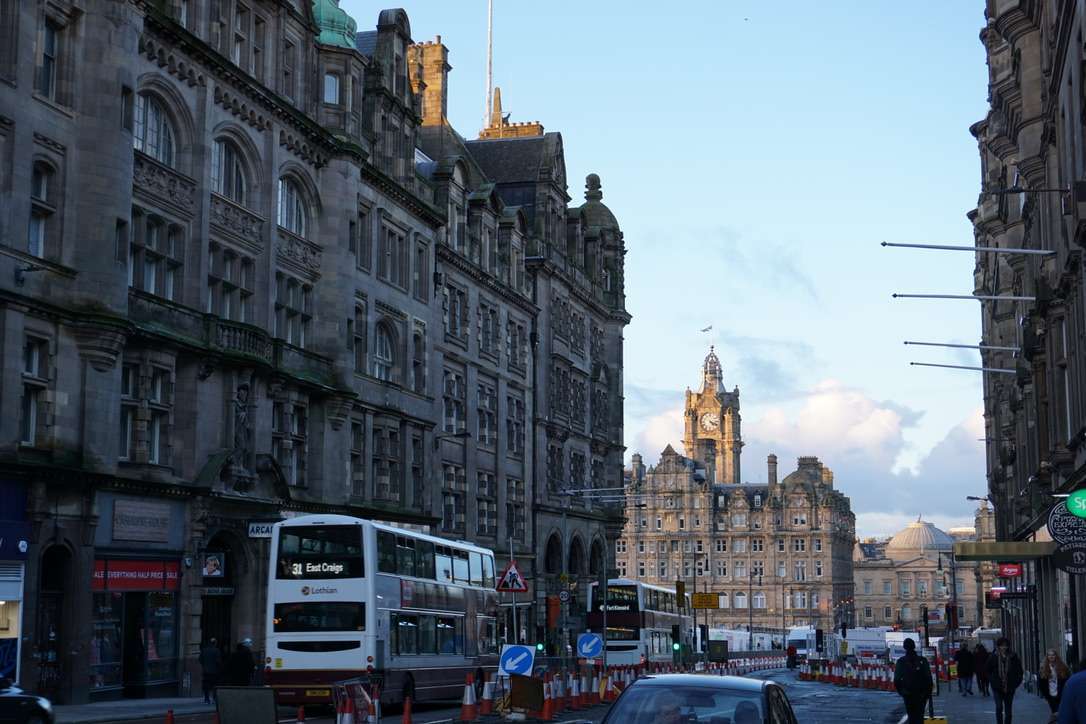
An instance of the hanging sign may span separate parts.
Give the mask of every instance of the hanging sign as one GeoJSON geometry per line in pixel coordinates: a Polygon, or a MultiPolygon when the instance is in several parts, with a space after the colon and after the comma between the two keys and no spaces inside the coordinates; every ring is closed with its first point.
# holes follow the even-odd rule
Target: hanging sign
{"type": "Polygon", "coordinates": [[[1086,519],[1071,512],[1062,500],[1053,505],[1048,516],[1047,527],[1048,532],[1052,539],[1059,544],[1080,543],[1086,544],[1086,519]]]}
{"type": "Polygon", "coordinates": [[[1060,544],[1052,555],[1053,561],[1057,568],[1071,574],[1078,575],[1086,575],[1086,543],[1079,542],[1060,544]]]}
{"type": "Polygon", "coordinates": [[[1018,563],[1000,563],[998,566],[998,576],[1002,578],[1011,578],[1020,577],[1022,574],[1022,564],[1018,563]]]}
{"type": "Polygon", "coordinates": [[[1086,489],[1080,489],[1070,494],[1066,500],[1066,506],[1069,512],[1080,518],[1086,518],[1086,489]]]}

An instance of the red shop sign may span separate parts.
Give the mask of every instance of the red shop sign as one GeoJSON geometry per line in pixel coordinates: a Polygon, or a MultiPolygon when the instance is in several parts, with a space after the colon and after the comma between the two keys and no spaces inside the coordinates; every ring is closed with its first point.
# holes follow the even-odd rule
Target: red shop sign
{"type": "Polygon", "coordinates": [[[92,583],[92,590],[99,591],[105,590],[118,591],[174,591],[179,589],[179,563],[174,561],[122,560],[111,559],[107,560],[96,560],[92,583]]]}
{"type": "Polygon", "coordinates": [[[1021,576],[1023,568],[1021,563],[1000,563],[998,566],[998,576],[1004,578],[1013,578],[1021,576]]]}

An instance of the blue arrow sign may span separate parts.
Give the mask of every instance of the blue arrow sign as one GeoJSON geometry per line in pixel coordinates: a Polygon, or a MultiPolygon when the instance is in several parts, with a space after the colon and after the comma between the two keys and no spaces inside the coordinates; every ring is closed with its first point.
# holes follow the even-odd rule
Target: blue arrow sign
{"type": "Polygon", "coordinates": [[[502,649],[499,661],[499,676],[506,676],[512,674],[529,675],[533,669],[535,651],[533,647],[522,645],[511,645],[505,644],[502,649]]]}
{"type": "Polygon", "coordinates": [[[603,642],[601,636],[595,633],[583,633],[579,635],[577,643],[577,652],[579,656],[586,658],[595,658],[601,654],[603,649],[603,642]]]}

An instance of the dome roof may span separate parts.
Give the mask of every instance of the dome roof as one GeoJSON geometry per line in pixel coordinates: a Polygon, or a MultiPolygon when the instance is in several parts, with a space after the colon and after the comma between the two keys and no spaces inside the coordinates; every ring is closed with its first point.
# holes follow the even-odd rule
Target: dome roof
{"type": "Polygon", "coordinates": [[[615,217],[608,207],[601,201],[603,196],[599,175],[592,173],[586,177],[586,190],[585,195],[586,201],[580,208],[582,219],[585,226],[616,230],[620,227],[615,217]]]}
{"type": "Polygon", "coordinates": [[[891,538],[886,548],[887,555],[891,557],[898,557],[902,554],[921,554],[928,551],[949,550],[953,549],[954,539],[945,532],[939,529],[929,522],[923,521],[919,519],[911,524],[891,538]]]}
{"type": "Polygon", "coordinates": [[[319,43],[354,49],[357,26],[355,20],[339,7],[339,0],[314,0],[313,5],[313,12],[314,18],[320,28],[319,43]]]}

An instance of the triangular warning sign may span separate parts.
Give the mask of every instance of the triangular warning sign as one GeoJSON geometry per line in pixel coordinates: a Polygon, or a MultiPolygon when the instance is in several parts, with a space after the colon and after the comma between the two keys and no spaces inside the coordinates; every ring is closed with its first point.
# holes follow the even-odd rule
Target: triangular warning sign
{"type": "Polygon", "coordinates": [[[527,583],[517,567],[515,561],[511,561],[499,578],[496,590],[499,592],[522,593],[528,591],[527,583]]]}

